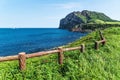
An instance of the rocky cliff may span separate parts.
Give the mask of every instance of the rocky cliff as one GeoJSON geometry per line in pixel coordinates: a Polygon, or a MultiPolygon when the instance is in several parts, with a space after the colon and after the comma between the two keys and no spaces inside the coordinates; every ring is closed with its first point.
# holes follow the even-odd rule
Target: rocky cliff
{"type": "Polygon", "coordinates": [[[81,12],[79,11],[73,12],[69,14],[64,18],[60,20],[60,23],[59,28],[61,29],[74,30],[78,30],[78,31],[82,29],[80,28],[82,25],[89,24],[99,24],[107,22],[113,22],[116,20],[113,20],[109,17],[107,16],[103,13],[92,11],[84,10],[81,12]]]}

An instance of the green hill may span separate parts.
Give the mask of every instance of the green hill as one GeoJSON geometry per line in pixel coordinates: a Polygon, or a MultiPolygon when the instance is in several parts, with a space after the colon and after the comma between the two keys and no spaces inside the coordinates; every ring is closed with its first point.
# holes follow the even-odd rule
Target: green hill
{"type": "Polygon", "coordinates": [[[100,27],[99,26],[98,24],[103,24],[104,25],[109,24],[106,22],[109,22],[110,25],[110,22],[115,23],[111,25],[113,26],[115,26],[113,25],[117,23],[115,22],[120,23],[119,21],[111,19],[111,18],[107,16],[103,13],[93,11],[83,10],[82,12],[76,11],[78,12],[73,12],[69,14],[64,18],[60,20],[60,23],[59,28],[62,29],[66,29],[71,30],[75,28],[79,28],[81,29],[78,29],[82,31],[83,26],[81,25],[85,25],[88,24],[86,25],[93,24],[97,24],[96,28],[100,27]]]}
{"type": "Polygon", "coordinates": [[[83,23],[85,23],[89,22],[91,19],[94,20],[98,19],[104,21],[115,21],[113,20],[107,16],[103,13],[93,11],[83,10],[84,11],[75,13],[75,15],[84,20],[82,17],[83,16],[84,16],[86,20],[87,21],[83,23]]]}
{"type": "Polygon", "coordinates": [[[109,28],[102,31],[105,38],[106,38],[107,42],[105,46],[100,46],[100,48],[99,50],[95,50],[94,47],[94,41],[98,40],[100,39],[98,31],[93,32],[82,38],[77,40],[76,41],[65,46],[66,47],[80,46],[80,44],[84,43],[86,46],[86,51],[83,53],[82,54],[79,50],[66,52],[65,51],[64,56],[65,56],[63,65],[59,65],[57,62],[57,55],[55,54],[41,57],[29,59],[27,61],[27,70],[22,72],[23,71],[19,71],[18,67],[18,63],[17,61],[5,62],[1,62],[0,65],[0,80],[94,80],[119,80],[120,78],[120,28],[118,27],[115,28],[109,28]]]}

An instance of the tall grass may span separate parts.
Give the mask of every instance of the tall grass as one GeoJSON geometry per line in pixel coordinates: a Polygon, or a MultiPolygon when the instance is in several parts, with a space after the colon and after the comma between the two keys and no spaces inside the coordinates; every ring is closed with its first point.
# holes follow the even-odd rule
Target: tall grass
{"type": "Polygon", "coordinates": [[[83,53],[82,54],[79,50],[66,52],[64,54],[64,61],[63,65],[59,65],[57,61],[57,55],[55,54],[50,55],[36,58],[28,59],[27,62],[27,69],[24,71],[20,71],[18,68],[18,63],[17,61],[5,62],[0,63],[0,80],[119,80],[120,78],[120,37],[120,28],[108,28],[103,31],[103,33],[107,41],[106,45],[105,46],[101,46],[99,50],[94,50],[94,41],[100,39],[99,35],[97,31],[89,34],[81,39],[76,40],[76,41],[65,46],[65,47],[80,46],[81,43],[85,43],[86,45],[86,51],[83,53]]]}

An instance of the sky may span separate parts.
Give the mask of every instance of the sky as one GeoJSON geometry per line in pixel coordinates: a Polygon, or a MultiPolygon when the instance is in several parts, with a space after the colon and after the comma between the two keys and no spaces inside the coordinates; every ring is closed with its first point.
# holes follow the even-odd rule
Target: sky
{"type": "Polygon", "coordinates": [[[102,12],[109,16],[109,17],[113,19],[120,20],[120,0],[0,0],[0,28],[58,28],[59,26],[60,19],[64,18],[66,15],[74,11],[79,11],[86,10],[102,12]]]}

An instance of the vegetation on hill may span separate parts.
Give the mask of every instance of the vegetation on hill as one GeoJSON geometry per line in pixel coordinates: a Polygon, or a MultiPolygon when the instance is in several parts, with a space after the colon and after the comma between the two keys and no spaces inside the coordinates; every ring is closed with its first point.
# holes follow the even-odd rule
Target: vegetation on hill
{"type": "MultiPolygon", "coordinates": [[[[64,18],[60,20],[60,24],[59,28],[62,29],[66,29],[71,30],[75,28],[81,28],[78,30],[83,31],[82,28],[86,29],[83,27],[86,25],[92,24],[96,24],[99,25],[95,28],[97,29],[101,24],[105,26],[111,24],[113,26],[115,26],[115,24],[119,23],[119,27],[120,26],[120,22],[116,20],[114,20],[107,16],[103,13],[93,11],[83,10],[82,12],[76,11],[78,12],[73,12],[69,14],[64,18]]],[[[88,29],[91,30],[91,28],[88,29]]]]}
{"type": "Polygon", "coordinates": [[[99,50],[94,50],[94,41],[98,40],[100,39],[98,31],[93,32],[82,38],[75,41],[76,42],[71,43],[64,47],[67,47],[80,46],[80,44],[84,43],[86,46],[86,51],[83,53],[82,54],[79,50],[66,52],[65,51],[64,56],[65,56],[63,65],[59,65],[57,62],[57,55],[55,54],[45,56],[36,58],[28,59],[27,62],[27,70],[22,72],[23,71],[19,71],[18,66],[18,61],[5,62],[1,62],[0,65],[0,80],[89,80],[93,79],[98,80],[119,80],[120,78],[120,44],[120,28],[118,27],[114,28],[109,28],[102,31],[105,38],[106,38],[107,42],[105,46],[101,46],[99,50]]]}

